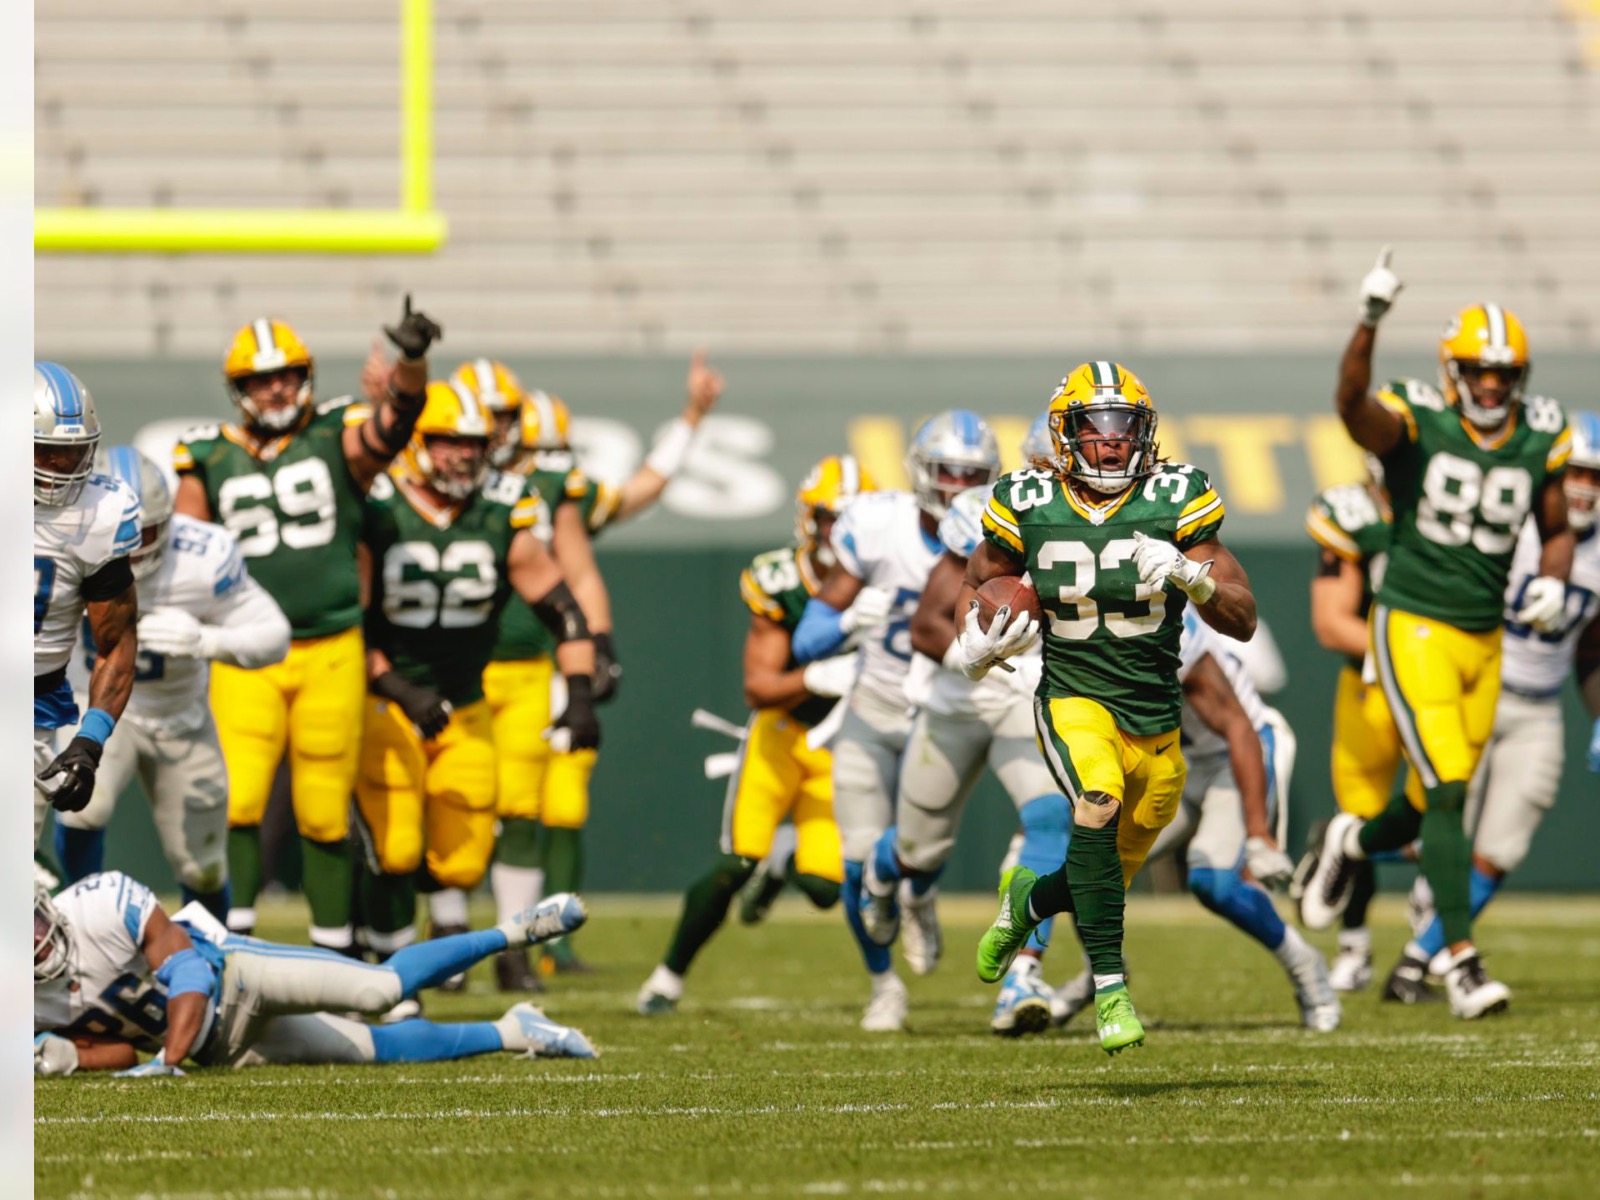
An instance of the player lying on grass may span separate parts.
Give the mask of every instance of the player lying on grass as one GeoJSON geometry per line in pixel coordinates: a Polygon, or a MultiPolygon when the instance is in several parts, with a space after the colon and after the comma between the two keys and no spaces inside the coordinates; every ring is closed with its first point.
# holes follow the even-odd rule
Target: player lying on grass
{"type": "Polygon", "coordinates": [[[281,945],[229,932],[196,902],[169,919],[148,888],[118,871],[91,875],[53,898],[39,885],[34,898],[34,1074],[67,1075],[77,1070],[111,1070],[127,1076],[181,1075],[185,1058],[203,1066],[442,1061],[508,1050],[534,1057],[596,1057],[596,1051],[580,1031],[555,1024],[528,1003],[515,1005],[496,1021],[444,1025],[421,1020],[374,1026],[324,1011],[379,1013],[506,947],[533,944],[570,933],[587,919],[582,901],[572,894],[556,894],[497,927],[406,947],[378,966],[315,947],[281,945]],[[140,1050],[156,1052],[150,1060],[136,1066],[140,1050]]]}

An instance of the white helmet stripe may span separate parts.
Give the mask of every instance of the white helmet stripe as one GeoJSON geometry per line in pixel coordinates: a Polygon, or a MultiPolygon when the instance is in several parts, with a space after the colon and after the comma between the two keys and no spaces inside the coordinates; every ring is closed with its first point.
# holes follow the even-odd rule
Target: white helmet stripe
{"type": "Polygon", "coordinates": [[[451,380],[450,384],[460,401],[462,406],[464,424],[482,422],[484,418],[476,398],[469,387],[463,382],[459,380],[451,380]]]}
{"type": "Polygon", "coordinates": [[[558,428],[555,409],[549,397],[543,390],[533,392],[530,397],[538,417],[539,438],[539,448],[552,448],[558,445],[560,440],[560,432],[558,428]]]}
{"type": "Polygon", "coordinates": [[[252,328],[257,347],[257,354],[267,354],[277,348],[272,329],[270,320],[265,318],[257,318],[252,323],[252,328]]]}
{"type": "Polygon", "coordinates": [[[1092,368],[1097,388],[1113,388],[1117,386],[1117,373],[1113,364],[1102,360],[1093,362],[1092,368]]]}
{"type": "Polygon", "coordinates": [[[1506,323],[1504,313],[1500,306],[1496,304],[1485,304],[1483,308],[1488,326],[1489,346],[1498,349],[1506,348],[1508,343],[1506,323]]]}
{"type": "Polygon", "coordinates": [[[841,467],[841,484],[840,493],[842,499],[853,498],[859,493],[860,488],[859,469],[858,464],[854,456],[849,453],[840,457],[841,467]]]}
{"type": "Polygon", "coordinates": [[[499,391],[496,376],[492,362],[486,359],[478,359],[473,363],[479,391],[485,401],[491,403],[502,398],[499,391]]]}

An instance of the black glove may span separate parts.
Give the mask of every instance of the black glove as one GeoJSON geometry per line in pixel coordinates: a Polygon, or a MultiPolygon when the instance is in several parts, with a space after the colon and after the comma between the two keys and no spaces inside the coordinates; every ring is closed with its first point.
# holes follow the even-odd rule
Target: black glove
{"type": "Polygon", "coordinates": [[[616,656],[615,646],[610,633],[595,633],[592,637],[595,653],[595,666],[593,680],[593,698],[595,703],[607,703],[615,699],[622,679],[623,669],[616,656]]]}
{"type": "Polygon", "coordinates": [[[424,740],[431,740],[443,732],[450,720],[453,708],[449,701],[432,689],[406,680],[398,672],[391,670],[372,680],[368,685],[371,692],[398,705],[424,740]]]}
{"type": "Polygon", "coordinates": [[[600,743],[600,726],[593,708],[593,681],[589,675],[576,675],[566,677],[568,700],[562,714],[553,722],[547,736],[555,743],[557,731],[567,731],[565,750],[597,749],[600,743]]]}
{"type": "Polygon", "coordinates": [[[77,812],[87,807],[93,795],[97,770],[103,753],[103,743],[80,735],[74,737],[63,752],[56,757],[37,777],[43,782],[59,775],[63,777],[53,787],[50,797],[52,808],[62,812],[77,812]]]}
{"type": "Polygon", "coordinates": [[[398,348],[403,359],[414,362],[423,359],[432,343],[442,339],[442,328],[423,313],[412,311],[411,295],[407,293],[401,320],[394,326],[384,326],[384,332],[394,345],[398,348]]]}

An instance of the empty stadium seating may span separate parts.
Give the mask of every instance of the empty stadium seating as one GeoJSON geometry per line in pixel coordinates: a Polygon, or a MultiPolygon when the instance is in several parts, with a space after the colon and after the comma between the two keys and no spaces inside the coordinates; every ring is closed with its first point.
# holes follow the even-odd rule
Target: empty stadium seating
{"type": "MultiPolygon", "coordinates": [[[[1597,28],[1555,0],[1092,0],[566,0],[436,0],[436,193],[452,228],[437,257],[42,256],[36,269],[37,339],[41,353],[214,354],[231,328],[263,309],[297,322],[313,345],[354,353],[409,288],[477,348],[564,351],[678,350],[700,342],[725,350],[1240,349],[1336,345],[1354,315],[1354,286],[1382,242],[1394,242],[1408,291],[1394,318],[1395,337],[1428,339],[1448,309],[1487,295],[1520,310],[1541,349],[1600,345],[1600,72],[1586,55],[1597,28]]],[[[391,207],[398,193],[398,6],[395,0],[53,0],[36,13],[36,201],[41,205],[391,207]]]]}

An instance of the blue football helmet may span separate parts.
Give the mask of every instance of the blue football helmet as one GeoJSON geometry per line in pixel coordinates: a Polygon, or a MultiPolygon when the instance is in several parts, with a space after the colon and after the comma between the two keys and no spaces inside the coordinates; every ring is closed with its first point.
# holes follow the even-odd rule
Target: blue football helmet
{"type": "Polygon", "coordinates": [[[1053,464],[1055,459],[1055,449],[1049,423],[1050,413],[1047,411],[1039,415],[1031,426],[1022,443],[1022,454],[1025,464],[1033,466],[1041,462],[1053,464]]]}
{"type": "Polygon", "coordinates": [[[61,507],[76,502],[94,468],[95,453],[100,437],[100,427],[91,393],[74,374],[58,364],[36,361],[34,375],[34,503],[61,507]]]}
{"type": "Polygon", "coordinates": [[[174,499],[166,478],[156,463],[131,445],[118,445],[103,453],[97,462],[97,470],[118,480],[139,500],[141,512],[141,546],[130,555],[130,564],[136,579],[143,579],[154,573],[164,558],[168,543],[168,528],[175,509],[174,499]]]}
{"type": "Polygon", "coordinates": [[[992,484],[999,473],[998,441],[989,425],[969,410],[950,410],[927,419],[915,432],[905,461],[919,508],[937,518],[942,518],[956,494],[968,488],[992,484]]]}
{"type": "Polygon", "coordinates": [[[1585,411],[1571,414],[1569,420],[1573,446],[1564,481],[1564,489],[1568,504],[1568,522],[1575,530],[1584,531],[1594,526],[1600,505],[1600,483],[1574,478],[1573,467],[1600,472],[1600,413],[1585,411]]]}

